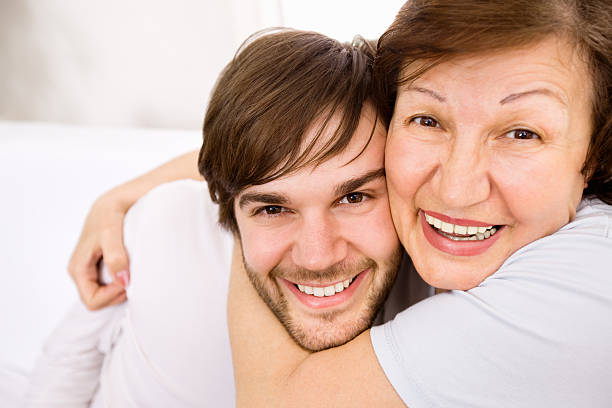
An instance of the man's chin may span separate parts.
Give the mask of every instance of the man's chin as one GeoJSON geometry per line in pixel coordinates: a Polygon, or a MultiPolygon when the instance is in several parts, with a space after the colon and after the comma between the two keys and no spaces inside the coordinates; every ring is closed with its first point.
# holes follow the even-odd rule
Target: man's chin
{"type": "Polygon", "coordinates": [[[331,312],[328,316],[324,314],[320,316],[306,318],[299,316],[288,318],[285,316],[279,319],[296,343],[308,351],[319,351],[344,344],[356,337],[371,326],[374,316],[361,316],[357,319],[354,314],[350,316],[345,317],[331,312]]]}
{"type": "MultiPolygon", "coordinates": [[[[245,263],[246,272],[259,295],[299,346],[310,351],[318,351],[342,345],[356,337],[371,326],[376,316],[377,311],[381,308],[393,284],[401,256],[399,248],[382,270],[378,266],[374,261],[362,262],[362,265],[354,269],[361,272],[351,275],[357,277],[347,288],[329,296],[329,301],[306,301],[299,296],[306,296],[297,286],[288,281],[280,281],[261,277],[271,274],[258,274],[245,263]]],[[[287,276],[292,274],[277,273],[278,276],[287,276]]],[[[351,274],[345,273],[338,276],[347,276],[351,274]]]]}

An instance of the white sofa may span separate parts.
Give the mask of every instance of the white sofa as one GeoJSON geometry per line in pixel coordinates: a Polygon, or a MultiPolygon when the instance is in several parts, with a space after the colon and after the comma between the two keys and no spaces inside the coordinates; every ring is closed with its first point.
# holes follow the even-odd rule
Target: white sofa
{"type": "Polygon", "coordinates": [[[45,339],[69,307],[79,297],[66,270],[67,263],[88,210],[96,197],[113,186],[140,174],[168,159],[199,147],[201,136],[199,131],[89,128],[38,123],[0,121],[0,184],[2,192],[0,202],[0,249],[1,260],[0,287],[2,291],[0,298],[0,407],[11,406],[8,395],[17,395],[25,377],[33,365],[45,339]]]}

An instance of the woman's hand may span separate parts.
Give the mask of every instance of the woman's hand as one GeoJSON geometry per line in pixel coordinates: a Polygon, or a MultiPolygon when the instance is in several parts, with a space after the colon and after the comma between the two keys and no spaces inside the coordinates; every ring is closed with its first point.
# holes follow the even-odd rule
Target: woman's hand
{"type": "Polygon", "coordinates": [[[125,289],[129,282],[129,259],[123,243],[123,222],[128,209],[146,193],[162,183],[185,179],[201,180],[197,167],[198,150],[180,156],[141,176],[109,191],[96,200],[86,219],[83,230],[69,263],[68,270],[77,287],[82,301],[88,309],[95,310],[123,302],[126,298],[125,289]],[[104,285],[100,280],[98,265],[102,258],[114,282],[104,285]]]}
{"type": "Polygon", "coordinates": [[[129,282],[129,260],[123,244],[123,221],[128,208],[121,204],[112,190],[99,198],[92,207],[86,219],[85,224],[69,263],[68,271],[75,283],[82,301],[89,310],[95,310],[123,302],[126,298],[125,288],[129,282]],[[98,270],[98,264],[102,258],[113,279],[113,283],[105,284],[101,283],[98,270]]]}

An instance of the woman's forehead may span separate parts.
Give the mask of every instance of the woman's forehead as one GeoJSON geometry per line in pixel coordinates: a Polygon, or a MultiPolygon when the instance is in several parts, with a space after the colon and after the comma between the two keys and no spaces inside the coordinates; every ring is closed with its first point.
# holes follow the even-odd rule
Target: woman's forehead
{"type": "MultiPolygon", "coordinates": [[[[440,100],[444,99],[454,91],[468,89],[472,95],[477,95],[483,98],[496,98],[502,100],[518,93],[530,92],[541,89],[554,96],[567,106],[570,100],[577,98],[588,101],[592,93],[592,85],[588,68],[576,47],[555,37],[549,37],[543,40],[524,46],[483,53],[469,54],[453,57],[440,62],[398,88],[398,98],[407,97],[406,92],[420,90],[440,100]]],[[[427,62],[417,61],[402,70],[402,78],[413,77],[426,66],[427,62]]]]}

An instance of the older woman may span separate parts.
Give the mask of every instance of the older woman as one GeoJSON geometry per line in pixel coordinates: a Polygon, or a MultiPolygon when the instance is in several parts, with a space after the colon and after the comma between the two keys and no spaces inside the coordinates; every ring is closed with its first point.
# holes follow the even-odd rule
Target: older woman
{"type": "MultiPolygon", "coordinates": [[[[239,405],[258,406],[362,405],[375,406],[610,406],[612,395],[604,381],[611,376],[612,306],[610,263],[612,259],[612,211],[604,202],[612,203],[612,152],[610,91],[612,87],[612,7],[603,1],[409,1],[380,41],[376,66],[381,104],[385,107],[389,133],[385,155],[391,210],[399,236],[421,276],[434,287],[457,290],[430,298],[400,314],[395,320],[364,333],[343,346],[310,355],[286,337],[283,328],[257,296],[242,269],[238,251],[231,280],[230,327],[239,405]]],[[[78,282],[86,282],[81,273],[99,241],[87,235],[75,254],[72,270],[78,282]]],[[[95,294],[87,291],[83,296],[94,307],[122,296],[118,288],[95,294]]],[[[115,272],[126,268],[125,259],[111,262],[115,272]]],[[[151,183],[145,179],[129,186],[144,190],[151,183]]],[[[99,215],[93,214],[88,225],[96,231],[99,215]]],[[[114,212],[120,220],[123,208],[114,212]]]]}

